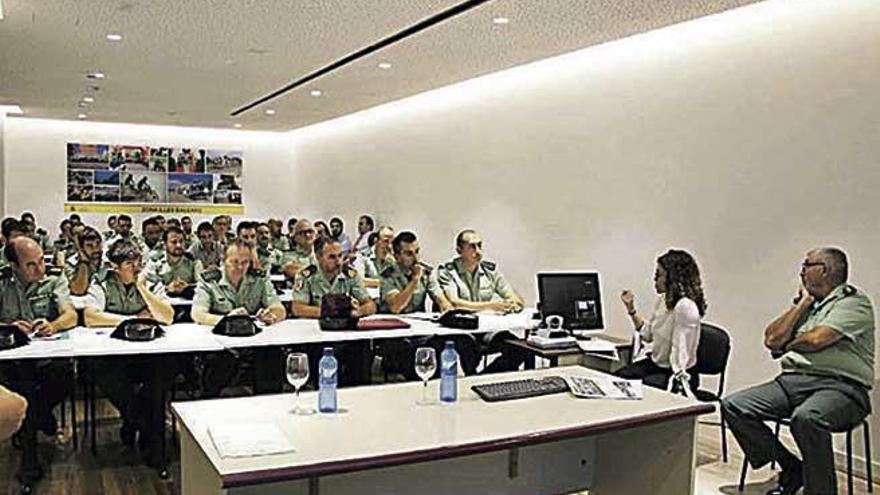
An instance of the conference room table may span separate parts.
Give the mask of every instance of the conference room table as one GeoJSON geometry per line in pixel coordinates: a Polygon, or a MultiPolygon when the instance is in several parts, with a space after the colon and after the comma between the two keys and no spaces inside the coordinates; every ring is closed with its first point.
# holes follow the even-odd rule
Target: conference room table
{"type": "MultiPolygon", "coordinates": [[[[172,410],[180,421],[181,491],[189,495],[216,494],[320,494],[343,495],[359,493],[407,494],[510,494],[565,493],[586,490],[592,495],[651,493],[655,495],[682,495],[694,492],[696,417],[714,411],[714,406],[646,387],[642,400],[579,399],[568,393],[499,402],[484,402],[469,388],[475,384],[563,374],[600,377],[602,373],[577,366],[459,378],[458,402],[421,405],[422,384],[417,382],[339,389],[339,413],[304,415],[293,414],[294,394],[287,394],[173,403],[172,410]],[[217,428],[239,430],[246,436],[259,426],[281,434],[293,450],[269,455],[220,456],[215,437],[217,428]]],[[[303,392],[298,403],[316,406],[317,392],[303,392]]],[[[436,398],[439,380],[431,380],[428,390],[436,398]]]]}

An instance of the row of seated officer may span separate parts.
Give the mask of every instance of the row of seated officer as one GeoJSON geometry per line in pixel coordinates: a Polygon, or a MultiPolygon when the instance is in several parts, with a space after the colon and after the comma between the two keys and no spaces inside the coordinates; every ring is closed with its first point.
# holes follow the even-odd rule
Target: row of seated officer
{"type": "MultiPolygon", "coordinates": [[[[101,240],[86,229],[82,233],[80,243],[83,261],[67,272],[71,280],[55,270],[47,274],[40,246],[30,238],[21,236],[11,239],[4,248],[10,264],[2,275],[2,321],[13,323],[27,333],[45,336],[74,327],[77,317],[70,300],[69,286],[84,274],[90,280],[83,320],[88,327],[112,327],[131,317],[147,317],[165,325],[174,321],[174,309],[166,298],[166,284],[151,278],[151,273],[143,268],[143,257],[136,243],[122,238],[112,244],[106,255],[110,266],[93,266],[92,260],[103,259],[101,240]]],[[[350,295],[358,317],[376,313],[379,306],[391,313],[424,311],[427,297],[432,297],[435,307],[444,310],[454,307],[508,311],[522,311],[523,302],[492,263],[482,260],[482,242],[476,232],[468,229],[457,236],[458,257],[436,270],[419,261],[420,248],[414,233],[402,232],[392,241],[396,261],[383,269],[380,306],[369,297],[357,272],[343,264],[339,242],[320,236],[315,243],[316,263],[299,272],[294,282],[292,318],[318,318],[320,296],[330,293],[350,295]]],[[[211,325],[227,314],[249,314],[269,325],[288,316],[266,273],[252,269],[253,246],[241,239],[234,239],[225,246],[222,269],[201,271],[196,288],[190,317],[196,322],[211,325]]],[[[105,357],[93,360],[95,381],[122,415],[121,441],[130,446],[137,441],[147,456],[157,443],[150,437],[160,418],[151,403],[157,380],[166,383],[189,365],[176,357],[105,357]],[[154,359],[166,360],[157,368],[154,359]]],[[[253,359],[257,393],[280,390],[283,382],[282,351],[267,349],[249,353],[220,352],[205,359],[203,382],[205,396],[216,396],[236,372],[243,358],[253,359]]],[[[41,362],[38,371],[39,392],[28,398],[34,405],[27,416],[46,434],[58,432],[51,410],[70,392],[71,362],[57,360],[41,362]]],[[[340,379],[343,384],[363,383],[367,372],[360,343],[337,346],[341,361],[340,379]]],[[[525,358],[520,351],[504,349],[504,353],[486,368],[487,372],[517,369],[525,358]]],[[[481,355],[472,338],[459,341],[463,370],[474,373],[481,355]]],[[[172,228],[163,233],[166,247],[165,263],[176,265],[182,262],[177,231],[172,228]]],[[[411,356],[414,346],[426,343],[417,339],[392,351],[411,356]]],[[[13,365],[4,369],[5,381],[13,385],[17,382],[13,365]]],[[[317,359],[319,348],[307,349],[317,359]]]]}

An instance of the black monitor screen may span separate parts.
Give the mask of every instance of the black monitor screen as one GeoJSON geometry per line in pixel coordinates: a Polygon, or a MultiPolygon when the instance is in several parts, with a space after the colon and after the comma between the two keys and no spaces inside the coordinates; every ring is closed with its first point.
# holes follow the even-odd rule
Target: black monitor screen
{"type": "Polygon", "coordinates": [[[581,273],[541,273],[537,274],[540,305],[542,318],[551,315],[561,315],[564,319],[563,325],[566,329],[579,330],[604,329],[602,312],[601,295],[598,272],[583,272],[581,273]]]}

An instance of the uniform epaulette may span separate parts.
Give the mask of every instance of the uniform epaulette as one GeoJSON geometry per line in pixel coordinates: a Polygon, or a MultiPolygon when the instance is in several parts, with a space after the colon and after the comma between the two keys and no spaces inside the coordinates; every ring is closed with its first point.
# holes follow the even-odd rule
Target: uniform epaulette
{"type": "Polygon", "coordinates": [[[265,270],[257,268],[251,266],[248,271],[249,274],[256,277],[264,277],[267,275],[266,274],[265,270]]]}
{"type": "Polygon", "coordinates": [[[343,268],[343,272],[348,278],[353,279],[357,277],[358,273],[355,269],[349,266],[343,268]]]}
{"type": "Polygon", "coordinates": [[[394,267],[393,265],[385,268],[381,274],[382,277],[390,277],[393,275],[394,271],[394,267]]]}
{"type": "Polygon", "coordinates": [[[480,265],[485,269],[489,271],[495,271],[496,269],[496,265],[494,262],[488,261],[481,261],[480,265]]]}
{"type": "Polygon", "coordinates": [[[446,263],[442,265],[441,264],[441,268],[447,270],[451,270],[449,271],[455,270],[455,265],[454,261],[450,261],[446,263]]]}
{"type": "Polygon", "coordinates": [[[318,272],[318,267],[314,265],[309,265],[309,266],[299,272],[299,275],[304,278],[308,278],[312,276],[316,273],[318,272]]]}
{"type": "Polygon", "coordinates": [[[204,281],[210,283],[219,281],[222,277],[222,274],[220,270],[206,270],[202,272],[201,277],[204,281]]]}

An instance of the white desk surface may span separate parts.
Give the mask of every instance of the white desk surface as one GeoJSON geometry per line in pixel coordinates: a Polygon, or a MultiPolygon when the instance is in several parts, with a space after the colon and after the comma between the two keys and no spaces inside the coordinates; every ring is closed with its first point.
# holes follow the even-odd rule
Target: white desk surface
{"type": "MultiPolygon", "coordinates": [[[[638,401],[578,399],[568,393],[493,403],[483,402],[469,387],[474,384],[565,373],[584,375],[602,375],[598,372],[579,367],[568,367],[458,379],[459,402],[451,405],[415,405],[422,392],[420,382],[339,389],[338,401],[343,414],[300,416],[291,414],[294,398],[292,394],[174,403],[171,407],[209,459],[226,487],[327,475],[364,469],[506,449],[552,440],[575,437],[712,412],[715,407],[645,387],[645,399],[638,401]],[[295,449],[293,453],[246,458],[220,458],[206,429],[214,422],[272,422],[284,433],[295,449]]],[[[307,392],[300,395],[302,405],[317,407],[317,392],[307,392]]],[[[437,398],[439,379],[429,383],[429,394],[437,398]]]]}
{"type": "Polygon", "coordinates": [[[92,328],[78,327],[71,330],[75,356],[129,355],[136,354],[156,354],[190,352],[206,352],[223,350],[223,346],[215,339],[209,328],[195,324],[175,324],[163,327],[166,333],[163,337],[147,342],[133,342],[109,337],[114,328],[92,328]]]}

